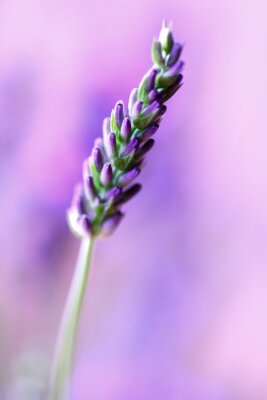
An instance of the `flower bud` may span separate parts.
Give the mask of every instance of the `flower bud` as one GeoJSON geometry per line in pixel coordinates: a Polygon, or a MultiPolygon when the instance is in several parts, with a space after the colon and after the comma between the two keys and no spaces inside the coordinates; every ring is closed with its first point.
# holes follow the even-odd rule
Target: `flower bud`
{"type": "Polygon", "coordinates": [[[109,158],[113,158],[116,157],[117,151],[117,147],[116,136],[114,132],[110,132],[112,133],[109,133],[106,145],[106,151],[109,158]]]}
{"type": "Polygon", "coordinates": [[[133,138],[126,146],[123,153],[123,156],[126,156],[132,153],[132,152],[137,150],[139,146],[139,140],[137,138],[133,138]]]}
{"type": "Polygon", "coordinates": [[[160,105],[158,101],[154,100],[151,104],[146,107],[142,114],[142,116],[147,116],[153,113],[158,110],[159,110],[160,105]]]}
{"type": "Polygon", "coordinates": [[[118,182],[121,187],[125,187],[126,186],[130,183],[139,175],[140,171],[138,168],[135,168],[127,172],[120,176],[120,179],[119,177],[118,182]]]}
{"type": "Polygon", "coordinates": [[[151,102],[155,100],[157,98],[158,94],[156,90],[154,89],[153,89],[149,92],[148,97],[149,101],[151,102]]]}
{"type": "Polygon", "coordinates": [[[137,100],[138,93],[138,89],[136,88],[134,88],[131,93],[129,97],[128,108],[129,113],[131,116],[132,109],[137,100]]]}
{"type": "Polygon", "coordinates": [[[106,163],[105,163],[101,171],[100,178],[100,182],[101,180],[102,185],[107,186],[111,183],[112,179],[112,174],[113,176],[111,164],[112,163],[108,162],[106,163]]]}
{"type": "Polygon", "coordinates": [[[104,237],[106,237],[113,233],[116,228],[117,228],[123,217],[123,213],[119,211],[107,218],[106,219],[103,224],[101,230],[101,235],[104,237]]]}
{"type": "Polygon", "coordinates": [[[94,201],[97,196],[95,187],[92,176],[89,176],[84,182],[84,188],[86,197],[90,200],[88,201],[94,201]]]}
{"type": "Polygon", "coordinates": [[[134,120],[134,125],[139,129],[144,129],[154,122],[156,122],[158,116],[160,112],[160,106],[159,102],[155,100],[145,108],[145,109],[139,117],[134,120]]]}
{"type": "Polygon", "coordinates": [[[148,92],[152,90],[153,88],[154,90],[155,78],[156,76],[158,71],[154,68],[152,68],[149,72],[147,78],[147,88],[148,92]]]}
{"type": "Polygon", "coordinates": [[[108,200],[112,199],[116,200],[121,194],[122,192],[122,188],[118,186],[117,187],[111,188],[106,194],[105,199],[108,200]]]}
{"type": "Polygon", "coordinates": [[[88,217],[84,213],[83,216],[82,214],[78,220],[78,223],[80,227],[80,232],[81,236],[90,235],[92,232],[92,225],[88,217]]]}
{"type": "Polygon", "coordinates": [[[102,169],[103,163],[103,159],[101,151],[99,147],[93,147],[91,155],[92,161],[98,171],[100,171],[102,169]]]}
{"type": "Polygon", "coordinates": [[[152,57],[153,61],[157,66],[161,68],[164,67],[165,62],[162,54],[162,48],[161,43],[156,40],[155,39],[152,45],[152,57]]]}
{"type": "Polygon", "coordinates": [[[142,186],[139,184],[135,184],[123,192],[122,193],[116,201],[115,204],[116,206],[120,206],[124,204],[130,200],[141,190],[142,186]]]}
{"type": "Polygon", "coordinates": [[[166,63],[168,67],[172,66],[173,65],[177,62],[180,57],[183,48],[181,44],[177,43],[176,42],[173,46],[171,53],[167,55],[166,59],[166,63]]]}
{"type": "Polygon", "coordinates": [[[131,114],[133,120],[137,119],[140,115],[142,111],[143,103],[142,101],[138,100],[137,100],[133,106],[131,114]]]}
{"type": "Polygon", "coordinates": [[[174,83],[171,85],[161,93],[160,92],[159,98],[161,102],[166,102],[169,98],[173,96],[178,89],[182,86],[182,82],[183,76],[180,74],[174,83]]]}
{"type": "Polygon", "coordinates": [[[184,64],[182,61],[177,61],[177,63],[173,65],[170,69],[163,73],[157,75],[156,79],[157,83],[158,86],[165,89],[172,85],[178,78],[181,74],[184,64]]]}
{"type": "Polygon", "coordinates": [[[137,138],[141,141],[139,142],[144,142],[148,140],[158,129],[159,128],[159,124],[157,123],[155,123],[153,124],[147,128],[138,133],[137,138]]]}
{"type": "Polygon", "coordinates": [[[116,123],[120,128],[122,123],[122,122],[125,116],[124,113],[124,106],[122,101],[120,101],[116,103],[114,110],[115,119],[116,123]]]}
{"type": "Polygon", "coordinates": [[[121,135],[124,141],[125,142],[127,143],[131,135],[131,123],[129,118],[127,116],[123,121],[121,127],[121,135]]]}
{"type": "Polygon", "coordinates": [[[168,54],[171,52],[174,42],[172,33],[170,29],[170,28],[167,27],[165,23],[163,23],[163,27],[162,28],[159,36],[159,40],[162,46],[163,50],[168,54]]]}
{"type": "Polygon", "coordinates": [[[150,139],[141,147],[140,148],[136,154],[136,161],[138,162],[142,160],[146,154],[150,151],[153,146],[155,142],[153,139],[150,139]]]}

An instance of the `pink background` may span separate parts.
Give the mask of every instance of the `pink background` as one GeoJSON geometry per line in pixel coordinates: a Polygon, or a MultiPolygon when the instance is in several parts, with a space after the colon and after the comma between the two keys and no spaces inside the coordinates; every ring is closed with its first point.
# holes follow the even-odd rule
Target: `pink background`
{"type": "Polygon", "coordinates": [[[115,234],[108,241],[99,241],[94,250],[94,261],[79,333],[72,392],[74,400],[179,400],[267,400],[267,177],[266,158],[267,136],[266,101],[267,77],[267,4],[265,0],[203,0],[114,1],[64,0],[3,0],[0,5],[0,201],[1,210],[0,253],[0,397],[10,400],[38,399],[51,358],[60,316],[73,270],[79,243],[68,231],[64,213],[70,202],[74,183],[80,180],[82,160],[89,154],[94,138],[100,135],[102,119],[108,115],[116,100],[127,100],[129,93],[150,66],[150,49],[152,38],[159,32],[163,18],[173,21],[175,39],[185,43],[183,58],[186,62],[184,86],[170,102],[153,150],[141,178],[144,190],[126,207],[127,216],[115,234]]]}

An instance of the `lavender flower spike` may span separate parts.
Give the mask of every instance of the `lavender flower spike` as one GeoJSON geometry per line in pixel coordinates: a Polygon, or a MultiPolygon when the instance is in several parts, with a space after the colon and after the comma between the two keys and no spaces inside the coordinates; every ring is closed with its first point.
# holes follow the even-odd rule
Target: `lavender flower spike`
{"type": "Polygon", "coordinates": [[[123,215],[121,209],[122,205],[134,196],[140,189],[140,185],[136,184],[130,187],[131,182],[137,177],[144,164],[143,163],[144,158],[155,142],[150,138],[157,130],[166,110],[165,102],[181,87],[183,78],[182,74],[183,64],[181,60],[182,47],[180,43],[175,42],[171,28],[164,23],[158,38],[153,41],[152,52],[153,65],[144,76],[138,88],[132,90],[129,99],[128,112],[121,101],[117,102],[111,113],[111,117],[104,120],[103,127],[103,141],[97,140],[96,145],[92,151],[90,159],[85,163],[82,189],[79,193],[79,203],[83,207],[77,207],[77,200],[68,212],[68,221],[71,229],[80,237],[89,237],[106,236],[114,231],[119,224],[123,215]],[[90,166],[87,177],[87,165],[90,166]],[[103,142],[103,146],[99,145],[103,142]]]}

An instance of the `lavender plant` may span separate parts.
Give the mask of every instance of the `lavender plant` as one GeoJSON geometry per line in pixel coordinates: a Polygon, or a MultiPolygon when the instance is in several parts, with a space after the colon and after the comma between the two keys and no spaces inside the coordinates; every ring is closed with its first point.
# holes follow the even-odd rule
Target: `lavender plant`
{"type": "Polygon", "coordinates": [[[153,136],[158,129],[163,116],[166,111],[165,102],[176,93],[182,84],[182,75],[183,63],[180,59],[182,48],[181,44],[175,42],[170,28],[164,23],[158,39],[153,40],[152,53],[153,66],[144,76],[140,83],[138,88],[133,89],[130,95],[127,110],[122,100],[117,102],[109,118],[105,118],[103,122],[103,136],[96,139],[91,154],[83,163],[83,181],[75,187],[74,194],[71,206],[67,213],[68,224],[73,233],[82,239],[80,254],[65,309],[59,334],[50,384],[49,399],[54,400],[65,400],[69,398],[68,386],[71,370],[74,342],[88,276],[93,240],[98,237],[105,237],[114,232],[124,216],[122,209],[123,205],[136,195],[141,190],[141,185],[133,182],[138,176],[144,166],[145,155],[150,151],[154,144],[153,136]]]}

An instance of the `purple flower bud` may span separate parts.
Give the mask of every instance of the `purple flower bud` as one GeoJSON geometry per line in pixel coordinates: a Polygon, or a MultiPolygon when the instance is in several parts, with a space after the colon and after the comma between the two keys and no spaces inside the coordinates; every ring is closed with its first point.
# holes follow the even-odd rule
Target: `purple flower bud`
{"type": "Polygon", "coordinates": [[[114,109],[115,119],[118,126],[120,127],[125,116],[124,113],[124,106],[122,101],[118,101],[120,102],[117,102],[114,109]]]}
{"type": "Polygon", "coordinates": [[[184,64],[182,61],[178,60],[174,65],[170,67],[167,71],[159,73],[156,78],[156,82],[157,86],[166,90],[168,88],[177,81],[177,80],[181,74],[184,64]]]}
{"type": "Polygon", "coordinates": [[[91,201],[94,201],[97,195],[96,196],[96,191],[92,176],[89,176],[84,182],[84,188],[86,197],[91,201]]]}
{"type": "Polygon", "coordinates": [[[109,185],[111,183],[112,179],[112,174],[113,176],[111,164],[112,163],[108,162],[106,163],[105,163],[101,171],[100,178],[101,183],[105,186],[109,185]]]}
{"type": "Polygon", "coordinates": [[[117,153],[117,149],[116,136],[114,132],[110,132],[108,136],[106,146],[106,151],[109,158],[111,158],[115,157],[117,153]]]}
{"type": "Polygon", "coordinates": [[[140,130],[142,130],[148,127],[157,121],[159,113],[160,113],[160,107],[161,107],[159,102],[155,100],[150,104],[149,104],[138,118],[134,120],[134,125],[140,130]]]}
{"type": "Polygon", "coordinates": [[[127,156],[128,155],[134,151],[136,151],[138,149],[139,145],[139,140],[137,138],[133,138],[126,146],[123,153],[123,156],[127,156]]]}
{"type": "Polygon", "coordinates": [[[160,109],[159,113],[157,117],[157,120],[161,119],[162,117],[165,113],[167,109],[168,108],[164,105],[162,105],[160,109]]]}
{"type": "Polygon", "coordinates": [[[169,67],[175,64],[178,60],[179,59],[183,48],[181,44],[177,43],[176,42],[173,46],[171,53],[166,57],[166,63],[169,67]]]}
{"type": "Polygon", "coordinates": [[[136,154],[136,161],[138,162],[143,159],[144,156],[150,151],[153,146],[155,142],[153,139],[149,139],[138,151],[136,154]]]}
{"type": "Polygon", "coordinates": [[[155,123],[150,126],[142,131],[138,133],[137,138],[142,142],[146,141],[158,130],[159,126],[159,124],[157,123],[155,123]]]}
{"type": "Polygon", "coordinates": [[[103,224],[101,230],[101,235],[104,237],[108,236],[113,233],[121,221],[123,217],[123,213],[119,211],[106,219],[103,224]]]}
{"type": "Polygon", "coordinates": [[[134,185],[130,187],[130,188],[123,192],[122,193],[121,195],[115,203],[116,206],[120,206],[123,204],[124,204],[130,200],[140,191],[142,186],[139,184],[134,184],[134,185]]]}
{"type": "Polygon", "coordinates": [[[78,223],[81,229],[81,232],[82,236],[86,235],[90,235],[92,232],[92,225],[88,217],[84,213],[83,216],[82,214],[78,220],[78,223]]]}
{"type": "Polygon", "coordinates": [[[131,123],[129,118],[127,116],[123,121],[121,127],[121,135],[124,141],[124,142],[128,142],[129,139],[131,135],[131,123]]]}
{"type": "Polygon", "coordinates": [[[155,78],[157,74],[157,70],[153,68],[149,71],[147,78],[147,88],[148,92],[152,90],[153,88],[154,90],[155,78]]]}
{"type": "Polygon", "coordinates": [[[138,93],[138,89],[136,88],[134,88],[131,93],[129,97],[128,108],[129,114],[131,114],[132,109],[137,100],[138,93]]]}
{"type": "Polygon", "coordinates": [[[120,178],[118,180],[119,185],[123,187],[127,186],[130,183],[139,175],[140,171],[138,168],[135,168],[127,172],[120,176],[120,178]]]}
{"type": "Polygon", "coordinates": [[[118,186],[117,187],[111,188],[106,194],[105,198],[106,200],[110,200],[112,198],[115,200],[116,199],[120,196],[122,192],[122,188],[118,186]]]}
{"type": "Polygon", "coordinates": [[[158,94],[156,90],[154,89],[153,89],[149,92],[148,97],[148,98],[151,102],[153,101],[157,98],[158,94]]]}
{"type": "Polygon", "coordinates": [[[148,116],[148,115],[153,113],[158,110],[159,110],[160,105],[158,101],[154,100],[156,101],[153,101],[150,105],[149,104],[143,112],[143,116],[148,116]]]}
{"type": "Polygon", "coordinates": [[[184,62],[183,61],[179,61],[175,64],[164,73],[164,78],[167,78],[178,77],[178,76],[182,71],[184,66],[184,62]]]}
{"type": "Polygon", "coordinates": [[[169,98],[173,96],[178,89],[182,86],[182,81],[183,77],[180,73],[174,83],[165,89],[159,96],[159,100],[162,102],[166,102],[169,98]]]}
{"type": "Polygon", "coordinates": [[[132,118],[135,119],[139,117],[142,111],[143,102],[139,100],[137,100],[133,106],[131,114],[132,118]]]}
{"type": "Polygon", "coordinates": [[[102,150],[98,147],[93,147],[91,155],[92,159],[93,162],[97,170],[100,171],[102,169],[103,165],[103,159],[101,151],[102,150]]]}

